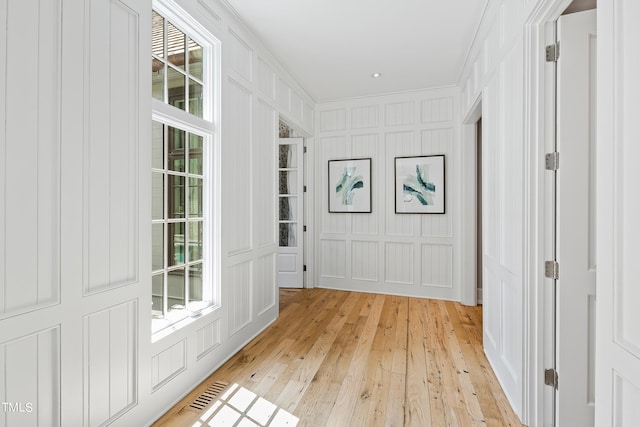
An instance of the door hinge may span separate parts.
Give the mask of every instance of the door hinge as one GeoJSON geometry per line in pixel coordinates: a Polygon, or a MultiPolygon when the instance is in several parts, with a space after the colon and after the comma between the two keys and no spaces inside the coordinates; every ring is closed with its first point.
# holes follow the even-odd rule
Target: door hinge
{"type": "Polygon", "coordinates": [[[306,154],[307,152],[307,148],[305,145],[303,148],[303,154],[306,154]]]}
{"type": "Polygon", "coordinates": [[[307,265],[303,265],[303,272],[306,272],[307,270],[307,265]]]}
{"type": "Polygon", "coordinates": [[[307,185],[303,186],[303,192],[307,192],[307,186],[305,186],[307,185]]]}
{"type": "Polygon", "coordinates": [[[556,261],[546,261],[545,264],[545,277],[548,278],[556,280],[559,279],[559,263],[556,261]]]}
{"type": "Polygon", "coordinates": [[[548,170],[555,171],[559,169],[559,152],[553,152],[551,153],[547,153],[545,156],[545,166],[546,170],[548,170]]]}
{"type": "Polygon", "coordinates": [[[557,391],[558,387],[558,374],[556,370],[554,369],[546,369],[544,372],[544,381],[545,385],[554,387],[557,391]]]}
{"type": "Polygon", "coordinates": [[[307,226],[305,225],[303,225],[303,232],[306,232],[307,230],[307,226]]]}
{"type": "Polygon", "coordinates": [[[556,43],[546,46],[545,51],[546,57],[546,61],[549,62],[557,62],[559,58],[559,42],[556,42],[556,43]]]}

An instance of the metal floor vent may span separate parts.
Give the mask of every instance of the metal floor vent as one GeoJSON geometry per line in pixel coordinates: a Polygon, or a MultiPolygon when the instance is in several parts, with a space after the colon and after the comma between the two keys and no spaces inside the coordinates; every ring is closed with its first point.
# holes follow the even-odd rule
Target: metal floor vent
{"type": "Polygon", "coordinates": [[[212,384],[197,397],[189,404],[189,408],[198,411],[203,411],[210,403],[214,401],[229,384],[224,382],[217,381],[212,384]]]}

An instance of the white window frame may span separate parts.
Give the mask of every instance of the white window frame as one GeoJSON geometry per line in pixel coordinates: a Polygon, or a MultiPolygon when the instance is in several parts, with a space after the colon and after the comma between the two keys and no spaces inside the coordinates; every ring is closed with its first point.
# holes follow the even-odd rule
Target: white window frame
{"type": "MultiPolygon", "coordinates": [[[[221,295],[221,164],[220,124],[221,92],[220,41],[203,26],[172,0],[153,0],[152,9],[161,15],[200,46],[203,53],[203,117],[200,118],[152,97],[152,121],[203,136],[203,174],[204,178],[203,211],[203,300],[208,299],[206,303],[195,303],[182,310],[175,310],[174,316],[167,316],[162,319],[152,319],[152,343],[190,323],[196,318],[209,313],[220,307],[221,295]]],[[[163,251],[167,257],[166,238],[163,242],[163,251]]],[[[186,267],[185,274],[189,274],[186,267]]]]}

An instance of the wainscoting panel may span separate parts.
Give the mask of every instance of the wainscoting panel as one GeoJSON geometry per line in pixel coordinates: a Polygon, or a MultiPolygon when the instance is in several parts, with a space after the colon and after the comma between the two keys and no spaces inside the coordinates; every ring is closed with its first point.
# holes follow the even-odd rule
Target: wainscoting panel
{"type": "Polygon", "coordinates": [[[320,244],[321,246],[321,253],[322,261],[320,267],[320,277],[338,278],[343,279],[346,277],[346,243],[342,240],[322,240],[320,244]]]}
{"type": "Polygon", "coordinates": [[[39,332],[7,342],[0,344],[0,400],[4,405],[0,419],[0,426],[60,426],[61,381],[60,372],[60,327],[55,328],[39,332]]]}
{"type": "Polygon", "coordinates": [[[259,258],[254,262],[255,270],[253,275],[254,279],[254,304],[256,316],[260,316],[266,311],[274,306],[276,302],[276,293],[278,289],[276,282],[276,255],[271,253],[267,255],[259,258]]]}
{"type": "Polygon", "coordinates": [[[257,77],[257,87],[267,98],[271,100],[275,99],[275,74],[273,70],[268,63],[263,60],[262,58],[258,58],[257,77]]]}
{"type": "Polygon", "coordinates": [[[0,261],[0,318],[58,303],[60,292],[60,220],[59,209],[60,187],[60,114],[59,107],[61,100],[61,1],[35,2],[8,0],[0,3],[0,18],[3,22],[0,36],[0,136],[0,261]]]}
{"type": "Polygon", "coordinates": [[[138,305],[135,300],[86,316],[83,323],[84,335],[84,415],[86,425],[102,425],[107,424],[127,411],[136,404],[138,391],[137,376],[138,305]]]}
{"type": "Polygon", "coordinates": [[[229,44],[229,48],[224,51],[229,53],[228,54],[229,61],[231,69],[244,79],[249,82],[253,80],[252,76],[253,62],[252,64],[253,53],[252,49],[246,44],[242,38],[233,31],[229,29],[229,35],[228,40],[229,44]]]}
{"type": "Polygon", "coordinates": [[[426,286],[450,288],[453,286],[453,245],[422,244],[421,247],[421,261],[420,265],[421,271],[421,285],[426,286]]]}
{"type": "Polygon", "coordinates": [[[388,126],[413,125],[416,121],[415,112],[415,103],[411,101],[405,102],[390,103],[385,105],[385,125],[388,126]]]}
{"type": "Polygon", "coordinates": [[[335,110],[324,111],[320,112],[319,127],[321,132],[335,131],[339,131],[346,130],[346,109],[339,109],[335,110]]]}
{"type": "Polygon", "coordinates": [[[225,178],[223,186],[223,198],[227,200],[225,212],[227,221],[224,229],[228,238],[228,253],[246,251],[251,248],[252,218],[252,198],[255,192],[251,191],[253,174],[252,137],[252,95],[243,87],[233,80],[229,78],[225,111],[227,119],[226,135],[223,146],[223,155],[227,154],[228,161],[223,162],[223,174],[225,178]]]}
{"type": "Polygon", "coordinates": [[[219,319],[209,323],[196,331],[197,351],[197,358],[198,360],[213,350],[221,344],[221,328],[220,321],[219,319]]]}
{"type": "Polygon", "coordinates": [[[137,282],[139,233],[138,227],[139,209],[138,181],[139,171],[138,153],[139,149],[138,95],[139,57],[138,35],[139,31],[139,14],[120,1],[94,1],[87,5],[88,9],[86,28],[90,29],[85,55],[88,74],[85,84],[85,109],[88,122],[85,130],[88,143],[85,152],[85,220],[86,294],[137,282]]]}
{"type": "Polygon", "coordinates": [[[398,294],[435,298],[458,299],[460,292],[459,272],[455,270],[458,231],[456,224],[457,213],[455,201],[459,194],[459,167],[457,158],[460,154],[458,130],[458,91],[451,89],[442,89],[319,104],[317,115],[318,125],[317,139],[319,143],[316,167],[316,188],[320,189],[317,202],[323,206],[318,234],[317,262],[321,267],[317,281],[319,286],[356,291],[398,294]],[[432,154],[445,154],[447,203],[445,214],[395,214],[395,157],[427,156],[432,154]],[[327,182],[328,160],[346,158],[371,158],[371,178],[372,213],[328,213],[327,198],[331,183],[327,182]]]}
{"type": "Polygon", "coordinates": [[[351,251],[351,278],[357,280],[378,281],[378,274],[379,266],[378,262],[379,256],[379,244],[375,241],[353,241],[351,251]]]}
{"type": "Polygon", "coordinates": [[[181,341],[152,357],[151,367],[152,375],[152,386],[154,391],[163,386],[173,378],[186,369],[186,340],[181,340],[181,341]]]}
{"type": "Polygon", "coordinates": [[[254,247],[260,248],[266,246],[276,244],[276,198],[272,196],[277,193],[275,186],[276,176],[276,129],[277,115],[273,107],[259,99],[256,106],[256,113],[254,127],[253,150],[255,154],[254,171],[252,178],[254,188],[253,197],[255,205],[261,207],[259,211],[254,212],[254,236],[255,242],[254,247]]]}
{"type": "Polygon", "coordinates": [[[228,285],[229,301],[228,318],[230,335],[234,334],[251,322],[252,318],[253,307],[252,288],[253,288],[252,267],[253,261],[246,261],[228,268],[228,285]]]}
{"type": "Polygon", "coordinates": [[[409,285],[414,284],[414,243],[392,243],[390,242],[385,244],[385,282],[409,285]]]}

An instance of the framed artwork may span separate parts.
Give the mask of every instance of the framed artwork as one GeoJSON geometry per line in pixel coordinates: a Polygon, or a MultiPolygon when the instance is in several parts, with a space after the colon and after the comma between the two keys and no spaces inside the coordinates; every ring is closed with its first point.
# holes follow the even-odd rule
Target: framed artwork
{"type": "Polygon", "coordinates": [[[428,156],[406,157],[395,157],[395,212],[399,214],[445,214],[445,155],[430,155],[428,156]]]}
{"type": "Polygon", "coordinates": [[[371,213],[371,158],[363,158],[361,159],[329,160],[328,165],[328,192],[329,212],[371,213]]]}

